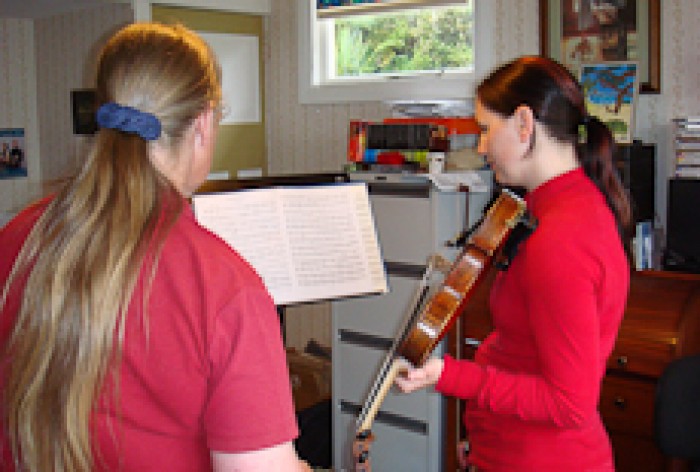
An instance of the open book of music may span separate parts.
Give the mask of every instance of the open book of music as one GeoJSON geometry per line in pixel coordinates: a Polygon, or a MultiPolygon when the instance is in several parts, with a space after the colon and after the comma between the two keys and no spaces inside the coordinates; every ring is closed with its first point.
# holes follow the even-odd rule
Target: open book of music
{"type": "Polygon", "coordinates": [[[387,283],[366,185],[362,183],[340,183],[336,184],[289,187],[273,187],[194,195],[192,201],[196,217],[202,225],[218,235],[246,259],[262,278],[277,305],[332,299],[387,291],[387,283]]]}

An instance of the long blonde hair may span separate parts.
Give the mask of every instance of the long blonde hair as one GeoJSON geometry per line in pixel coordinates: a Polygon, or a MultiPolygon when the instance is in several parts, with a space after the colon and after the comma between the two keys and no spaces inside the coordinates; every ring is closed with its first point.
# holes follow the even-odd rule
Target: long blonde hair
{"type": "MultiPolygon", "coordinates": [[[[183,199],[149,160],[149,144],[139,136],[112,129],[99,130],[82,170],[57,192],[29,235],[5,285],[2,301],[4,306],[9,291],[27,277],[14,329],[3,356],[10,364],[2,405],[3,418],[18,471],[90,471],[100,456],[92,441],[92,416],[100,398],[117,392],[103,392],[105,384],[118,386],[118,364],[122,346],[126,316],[139,276],[150,280],[156,269],[158,254],[169,228],[179,215],[183,199]]],[[[155,115],[162,125],[162,134],[156,143],[174,151],[197,115],[220,101],[220,69],[206,42],[184,27],[139,22],[122,28],[107,42],[99,58],[96,89],[98,103],[113,102],[155,115]]]]}

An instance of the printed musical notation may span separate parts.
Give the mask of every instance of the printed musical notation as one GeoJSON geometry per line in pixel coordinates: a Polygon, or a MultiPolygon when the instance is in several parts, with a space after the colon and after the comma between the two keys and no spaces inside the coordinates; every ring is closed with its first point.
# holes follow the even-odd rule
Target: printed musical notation
{"type": "Polygon", "coordinates": [[[340,184],[295,187],[275,187],[196,195],[192,199],[196,217],[202,225],[218,235],[245,258],[262,277],[276,304],[282,305],[387,291],[387,283],[366,185],[362,183],[344,183],[340,184]]]}

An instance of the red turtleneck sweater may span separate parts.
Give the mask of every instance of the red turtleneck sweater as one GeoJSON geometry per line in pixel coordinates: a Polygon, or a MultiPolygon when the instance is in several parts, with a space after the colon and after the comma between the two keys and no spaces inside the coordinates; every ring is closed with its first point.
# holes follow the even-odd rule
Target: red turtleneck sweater
{"type": "Polygon", "coordinates": [[[614,471],[611,447],[597,409],[607,359],[611,353],[622,317],[629,286],[629,267],[613,216],[600,192],[581,170],[577,169],[546,182],[526,196],[529,210],[538,220],[538,228],[521,246],[510,268],[497,276],[491,291],[490,304],[495,329],[478,349],[474,362],[446,357],[444,370],[436,388],[441,393],[468,400],[464,418],[471,446],[470,461],[481,469],[489,471],[614,471]]]}

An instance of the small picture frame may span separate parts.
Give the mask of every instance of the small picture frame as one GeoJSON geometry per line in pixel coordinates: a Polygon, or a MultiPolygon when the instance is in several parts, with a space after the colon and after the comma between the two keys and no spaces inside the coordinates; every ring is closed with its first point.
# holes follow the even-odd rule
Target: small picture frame
{"type": "Polygon", "coordinates": [[[612,61],[600,63],[582,63],[580,71],[580,80],[584,93],[586,108],[589,114],[598,118],[609,127],[617,143],[631,143],[633,139],[635,110],[639,91],[639,64],[634,61],[612,61]]]}
{"type": "Polygon", "coordinates": [[[72,90],[71,95],[73,126],[73,133],[77,135],[91,135],[95,133],[97,129],[97,125],[95,116],[96,108],[96,101],[94,89],[84,89],[80,90],[72,90]]]}
{"type": "Polygon", "coordinates": [[[7,179],[21,177],[27,177],[28,173],[27,171],[28,167],[25,144],[25,128],[2,128],[0,131],[0,179],[7,179]]]}

